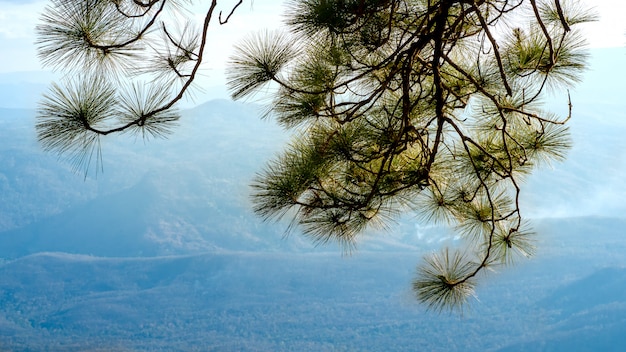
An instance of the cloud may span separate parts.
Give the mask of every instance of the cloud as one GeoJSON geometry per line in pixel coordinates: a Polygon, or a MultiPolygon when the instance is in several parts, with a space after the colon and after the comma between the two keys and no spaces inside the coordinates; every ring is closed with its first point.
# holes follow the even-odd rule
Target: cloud
{"type": "Polygon", "coordinates": [[[36,0],[28,0],[24,1],[20,0],[0,0],[0,45],[3,54],[0,57],[0,72],[9,72],[39,70],[40,68],[36,55],[34,46],[35,36],[35,27],[44,8],[48,1],[36,0]]]}
{"type": "Polygon", "coordinates": [[[0,10],[0,45],[3,39],[19,39],[28,40],[30,44],[34,39],[34,28],[44,7],[46,2],[42,2],[41,0],[24,2],[16,0],[9,1],[5,0],[0,0],[1,7],[0,10]]]}

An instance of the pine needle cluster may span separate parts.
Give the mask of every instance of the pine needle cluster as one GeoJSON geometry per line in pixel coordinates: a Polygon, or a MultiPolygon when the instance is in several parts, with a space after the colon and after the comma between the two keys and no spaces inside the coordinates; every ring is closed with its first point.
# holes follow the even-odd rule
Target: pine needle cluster
{"type": "Polygon", "coordinates": [[[91,167],[101,168],[101,155],[100,142],[103,136],[113,133],[126,132],[146,138],[165,137],[173,130],[180,116],[175,106],[190,89],[202,62],[207,31],[218,1],[211,1],[203,25],[199,26],[185,16],[185,6],[191,3],[186,0],[51,0],[41,16],[40,22],[36,29],[38,54],[43,65],[62,72],[62,83],[54,83],[41,102],[38,111],[37,133],[44,149],[69,158],[76,170],[83,170],[86,176],[91,167]],[[181,19],[185,26],[177,25],[181,19]]]}
{"type": "Polygon", "coordinates": [[[292,228],[298,228],[318,242],[337,241],[352,249],[367,227],[385,228],[401,213],[412,212],[422,221],[452,225],[465,240],[465,246],[457,251],[447,249],[426,259],[413,284],[417,298],[435,310],[462,308],[472,294],[478,272],[489,266],[508,264],[533,253],[532,229],[522,217],[519,200],[523,180],[536,166],[564,159],[571,144],[567,124],[572,111],[567,90],[579,81],[587,56],[577,25],[595,19],[575,2],[560,0],[477,1],[413,0],[289,0],[285,32],[257,34],[238,46],[229,66],[228,83],[234,98],[250,97],[261,89],[271,92],[270,114],[282,125],[297,132],[292,143],[255,178],[253,199],[257,213],[268,220],[290,216],[292,228]],[[569,115],[560,117],[543,109],[543,101],[556,96],[569,106],[569,115]]]}

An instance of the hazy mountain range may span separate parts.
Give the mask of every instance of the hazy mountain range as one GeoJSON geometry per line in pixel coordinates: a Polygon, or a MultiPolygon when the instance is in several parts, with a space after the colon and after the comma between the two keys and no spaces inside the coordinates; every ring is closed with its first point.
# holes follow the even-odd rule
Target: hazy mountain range
{"type": "MultiPolygon", "coordinates": [[[[75,174],[66,162],[43,152],[35,140],[33,103],[44,85],[35,81],[39,91],[15,79],[0,78],[0,161],[0,304],[0,351],[150,350],[177,351],[343,351],[486,351],[490,350],[525,351],[623,350],[626,330],[626,247],[624,210],[626,193],[624,153],[626,126],[621,84],[626,76],[624,49],[595,50],[591,67],[581,87],[571,92],[574,110],[571,126],[575,144],[566,162],[540,170],[525,183],[523,205],[538,234],[537,257],[483,278],[471,309],[462,316],[430,314],[414,302],[409,286],[421,256],[446,244],[456,244],[452,230],[417,223],[408,215],[387,233],[369,233],[353,256],[345,256],[334,246],[316,247],[297,233],[284,238],[285,224],[264,223],[251,213],[248,186],[255,173],[290,137],[270,120],[259,120],[257,105],[215,100],[184,111],[180,126],[168,140],[145,141],[126,136],[104,140],[104,174],[75,174]],[[6,103],[9,90],[20,96],[6,103]]],[[[565,112],[567,101],[557,97],[547,104],[554,110],[565,112]]]]}

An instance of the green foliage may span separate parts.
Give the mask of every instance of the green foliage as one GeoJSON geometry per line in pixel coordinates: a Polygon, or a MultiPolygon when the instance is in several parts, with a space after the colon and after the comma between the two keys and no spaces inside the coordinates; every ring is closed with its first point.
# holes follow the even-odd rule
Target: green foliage
{"type": "Polygon", "coordinates": [[[216,3],[211,4],[202,31],[196,30],[188,19],[182,29],[172,23],[182,16],[181,7],[189,2],[185,0],[153,0],[149,1],[109,0],[53,0],[46,8],[36,29],[39,56],[43,64],[66,73],[64,87],[55,83],[43,99],[38,110],[37,132],[44,149],[66,156],[72,161],[77,170],[84,169],[86,176],[92,164],[97,166],[101,159],[99,139],[106,135],[119,132],[131,132],[145,137],[164,137],[169,134],[179,117],[175,105],[190,88],[201,62],[207,29],[216,3]]]}
{"type": "MultiPolygon", "coordinates": [[[[253,180],[255,212],[266,219],[291,218],[290,229],[298,228],[317,242],[337,241],[350,250],[358,243],[358,236],[370,227],[387,229],[399,215],[409,211],[423,221],[444,224],[457,228],[466,245],[451,255],[448,249],[427,259],[414,284],[417,298],[436,310],[461,308],[472,294],[478,272],[489,266],[511,263],[533,253],[532,230],[523,220],[519,202],[522,181],[536,166],[564,159],[571,142],[566,124],[573,109],[564,92],[578,82],[587,56],[576,25],[593,20],[593,16],[573,0],[465,1],[427,0],[290,0],[287,4],[285,32],[261,32],[235,47],[226,80],[234,98],[248,98],[263,89],[274,99],[266,112],[286,128],[296,129],[294,141],[253,180]],[[567,117],[544,111],[541,103],[552,94],[570,105],[567,117]]],[[[66,87],[54,85],[39,107],[37,131],[44,148],[71,157],[78,168],[88,168],[94,156],[100,161],[99,138],[110,133],[131,132],[147,137],[168,135],[179,118],[174,105],[188,92],[203,58],[208,28],[218,1],[210,2],[202,27],[195,28],[187,19],[175,27],[185,1],[149,0],[52,0],[37,28],[39,53],[44,64],[82,77],[68,80],[66,87]]],[[[231,10],[223,25],[242,2],[238,2],[231,10]]]]}
{"type": "Polygon", "coordinates": [[[136,50],[136,46],[124,47],[119,47],[114,43],[122,41],[133,36],[133,27],[119,26],[118,22],[125,19],[122,14],[111,9],[115,8],[107,1],[94,0],[82,1],[53,0],[51,5],[47,7],[41,18],[42,22],[37,28],[39,49],[39,56],[45,66],[52,66],[56,68],[69,67],[80,70],[86,67],[95,68],[100,67],[102,71],[108,71],[115,63],[122,64],[123,60],[133,56],[136,50]]]}
{"type": "Polygon", "coordinates": [[[249,39],[235,48],[242,54],[234,63],[239,69],[234,76],[229,77],[229,84],[233,91],[233,96],[237,98],[241,98],[252,92],[261,85],[275,78],[280,69],[295,56],[293,51],[288,45],[288,38],[280,33],[265,32],[260,35],[249,39]]]}
{"type": "Polygon", "coordinates": [[[99,135],[91,133],[85,126],[99,126],[114,116],[115,112],[113,108],[115,99],[115,92],[112,86],[100,78],[91,77],[80,81],[67,81],[67,86],[63,88],[54,83],[49,94],[45,95],[39,110],[41,115],[36,125],[38,137],[46,150],[73,155],[74,168],[81,169],[90,164],[94,154],[98,161],[100,157],[100,146],[99,135]]]}
{"type": "Polygon", "coordinates": [[[437,310],[448,309],[461,309],[466,305],[468,297],[474,294],[474,284],[472,280],[465,279],[473,272],[475,264],[459,252],[451,253],[447,248],[440,254],[434,254],[426,258],[426,264],[419,269],[419,278],[413,282],[413,288],[418,298],[422,301],[429,307],[437,310]]]}
{"type": "Polygon", "coordinates": [[[170,96],[170,91],[156,84],[148,85],[142,82],[136,82],[126,87],[119,98],[119,111],[120,121],[130,125],[126,130],[131,133],[139,134],[146,138],[148,133],[151,137],[166,137],[176,125],[179,118],[178,112],[174,109],[161,110],[160,107],[165,105],[169,102],[170,96]],[[138,117],[142,117],[150,114],[150,118],[141,123],[133,123],[138,117]]]}
{"type": "Polygon", "coordinates": [[[449,2],[415,0],[393,1],[290,0],[286,16],[287,29],[284,34],[254,36],[238,47],[231,60],[228,83],[235,99],[249,96],[262,89],[269,89],[273,100],[268,111],[285,128],[298,128],[296,136],[285,152],[270,163],[254,182],[254,209],[267,219],[292,218],[290,229],[300,228],[315,241],[337,240],[351,249],[358,241],[358,236],[371,225],[385,229],[401,212],[413,212],[423,221],[453,225],[465,241],[465,247],[451,255],[449,249],[427,258],[414,283],[417,298],[435,310],[461,308],[472,294],[478,272],[489,266],[512,263],[518,258],[533,254],[532,231],[522,217],[519,201],[522,180],[538,165],[563,159],[569,147],[568,116],[557,116],[541,108],[548,94],[561,94],[579,80],[587,55],[575,25],[593,20],[593,16],[575,3],[557,0],[506,2],[495,0],[449,2]]]}

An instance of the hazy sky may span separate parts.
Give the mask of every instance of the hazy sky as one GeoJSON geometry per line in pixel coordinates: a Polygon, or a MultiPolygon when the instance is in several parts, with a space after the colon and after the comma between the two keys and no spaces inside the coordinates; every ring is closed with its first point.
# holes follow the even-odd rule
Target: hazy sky
{"type": "MultiPolygon", "coordinates": [[[[0,0],[0,73],[41,70],[34,47],[34,28],[44,7],[50,1],[34,0],[0,0]]],[[[282,1],[266,0],[255,0],[252,7],[250,1],[246,1],[227,25],[219,26],[214,22],[209,40],[210,46],[208,58],[205,64],[204,79],[212,85],[220,85],[224,82],[221,71],[225,60],[231,53],[233,43],[250,31],[279,25],[281,21],[282,1]]],[[[623,15],[626,11],[626,2],[622,0],[585,0],[580,2],[595,7],[600,16],[600,21],[587,26],[589,41],[592,47],[624,46],[626,42],[626,21],[623,21],[623,15]]],[[[206,8],[208,1],[196,1],[195,9],[201,17],[206,8]]],[[[236,1],[223,1],[222,10],[228,12],[230,8],[236,1]]]]}
{"type": "MultiPolygon", "coordinates": [[[[0,84],[28,82],[47,87],[51,78],[50,74],[43,72],[36,56],[34,29],[48,0],[0,0],[0,84]],[[19,71],[36,71],[27,75],[19,71]]],[[[183,102],[183,107],[190,107],[215,98],[227,98],[223,70],[226,59],[231,54],[233,44],[252,31],[269,27],[278,27],[282,20],[282,0],[254,0],[254,6],[250,6],[251,0],[245,0],[244,4],[240,7],[227,25],[219,26],[215,19],[209,33],[209,47],[205,54],[206,60],[198,80],[199,85],[205,89],[204,93],[196,93],[194,101],[183,102]]],[[[593,106],[602,100],[602,111],[623,111],[622,84],[624,55],[613,55],[610,61],[597,62],[597,67],[591,67],[588,84],[594,87],[593,94],[576,96],[576,90],[572,93],[578,107],[586,105],[593,106]],[[607,106],[615,106],[614,110],[607,110],[607,106]]],[[[623,19],[626,8],[626,0],[581,0],[582,6],[594,6],[600,18],[599,21],[586,26],[588,41],[592,47],[626,47],[626,23],[623,19]]],[[[570,214],[577,211],[588,211],[590,207],[604,210],[607,208],[624,209],[624,198],[623,183],[608,182],[601,184],[596,182],[583,188],[590,193],[585,195],[585,206],[567,204],[563,202],[563,209],[552,209],[557,214],[570,214]],[[606,184],[618,184],[621,188],[605,187],[606,184]]],[[[606,163],[613,163],[617,169],[605,176],[624,179],[623,160],[607,160],[606,163]]],[[[209,0],[197,0],[193,10],[200,21],[204,15],[209,0]]],[[[219,0],[223,5],[220,9],[227,12],[238,0],[219,0]]],[[[624,145],[616,142],[614,150],[623,150],[624,145]]],[[[34,106],[32,100],[39,97],[38,92],[34,98],[25,102],[34,106]]],[[[590,144],[578,143],[588,148],[590,144]]],[[[23,104],[18,98],[16,104],[23,104]]],[[[553,203],[547,203],[553,208],[553,203]]]]}

